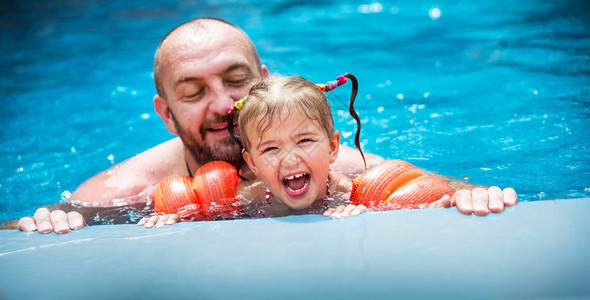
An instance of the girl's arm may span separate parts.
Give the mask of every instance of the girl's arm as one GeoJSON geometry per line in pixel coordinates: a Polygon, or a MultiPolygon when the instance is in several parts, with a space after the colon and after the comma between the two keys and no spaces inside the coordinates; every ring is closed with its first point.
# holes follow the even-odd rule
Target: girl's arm
{"type": "MultiPolygon", "coordinates": [[[[341,204],[336,207],[328,208],[322,215],[334,218],[345,218],[351,216],[355,216],[367,211],[367,207],[363,205],[345,204],[341,204]]],[[[332,193],[345,193],[349,198],[352,188],[352,180],[348,177],[336,172],[330,172],[330,185],[332,193]]]]}
{"type": "Polygon", "coordinates": [[[352,180],[348,177],[342,174],[332,171],[330,173],[330,182],[331,192],[350,193],[352,190],[352,180]]]}

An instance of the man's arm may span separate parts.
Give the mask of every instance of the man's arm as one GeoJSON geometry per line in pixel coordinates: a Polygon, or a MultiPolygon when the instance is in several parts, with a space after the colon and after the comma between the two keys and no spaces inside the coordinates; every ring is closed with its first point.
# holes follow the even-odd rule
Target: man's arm
{"type": "MultiPolygon", "coordinates": [[[[465,181],[451,179],[441,175],[431,174],[436,177],[441,178],[457,191],[451,198],[443,198],[431,204],[431,207],[441,207],[456,206],[459,211],[465,214],[487,215],[489,212],[498,213],[502,212],[505,207],[517,205],[518,199],[516,192],[511,188],[506,188],[503,190],[495,186],[475,185],[465,181]]],[[[346,175],[353,179],[365,171],[362,158],[358,150],[350,147],[341,145],[338,158],[332,166],[332,170],[346,175]]],[[[367,161],[367,169],[383,161],[383,157],[369,153],[364,154],[367,161]]]]}
{"type": "Polygon", "coordinates": [[[110,207],[133,203],[119,203],[123,200],[135,202],[142,200],[132,199],[136,196],[140,194],[148,188],[154,186],[165,177],[172,174],[187,174],[188,172],[184,160],[182,143],[179,138],[175,138],[147,150],[92,177],[81,184],[71,196],[68,201],[75,203],[82,203],[91,204],[95,207],[110,207]]]}
{"type": "MultiPolygon", "coordinates": [[[[184,161],[183,146],[179,138],[175,138],[145,151],[133,157],[128,160],[98,174],[85,181],[70,197],[68,201],[78,206],[99,208],[112,207],[145,203],[148,196],[147,189],[154,186],[163,178],[172,174],[184,174],[188,172],[184,161]]],[[[24,231],[38,231],[42,233],[47,233],[53,231],[57,233],[66,233],[73,229],[80,229],[86,224],[84,217],[88,218],[91,214],[95,216],[95,212],[85,209],[77,209],[86,215],[76,211],[65,212],[63,207],[51,207],[38,209],[33,217],[26,217],[19,220],[17,227],[24,231]]]]}

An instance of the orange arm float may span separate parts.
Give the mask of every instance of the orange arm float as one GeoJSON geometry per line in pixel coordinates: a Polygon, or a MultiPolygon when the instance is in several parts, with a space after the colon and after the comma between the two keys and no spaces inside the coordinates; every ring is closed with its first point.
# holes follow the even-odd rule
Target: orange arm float
{"type": "Polygon", "coordinates": [[[197,195],[192,187],[193,178],[183,175],[170,175],[159,182],[156,187],[154,193],[154,209],[157,213],[168,214],[176,213],[181,208],[187,205],[198,202],[197,195]]]}
{"type": "Polygon", "coordinates": [[[205,214],[205,219],[210,220],[214,219],[218,216],[223,215],[236,215],[241,209],[241,207],[236,199],[236,186],[240,180],[237,174],[236,168],[232,165],[224,161],[212,161],[199,168],[195,175],[193,183],[193,187],[199,199],[199,204],[203,207],[205,214]]]}
{"type": "Polygon", "coordinates": [[[440,199],[445,195],[453,196],[454,190],[447,183],[440,179],[424,173],[410,163],[400,160],[387,160],[373,167],[353,180],[353,186],[350,200],[357,205],[363,204],[369,208],[376,209],[389,209],[418,207],[421,205],[426,205],[440,199]]]}
{"type": "Polygon", "coordinates": [[[184,175],[172,175],[165,178],[157,185],[154,194],[154,210],[159,213],[170,214],[174,213],[179,215],[182,219],[211,220],[223,215],[230,215],[234,216],[240,213],[241,207],[235,198],[236,194],[236,186],[239,180],[236,169],[231,164],[221,161],[213,161],[202,166],[196,173],[194,179],[184,175]]]}

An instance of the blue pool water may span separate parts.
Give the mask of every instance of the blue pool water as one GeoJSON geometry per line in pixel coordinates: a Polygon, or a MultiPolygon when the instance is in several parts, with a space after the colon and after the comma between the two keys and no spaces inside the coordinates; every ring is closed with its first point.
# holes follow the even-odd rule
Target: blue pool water
{"type": "MultiPolygon", "coordinates": [[[[427,170],[476,183],[515,187],[521,200],[590,197],[590,5],[585,1],[409,1],[280,1],[74,1],[3,1],[0,5],[0,98],[2,103],[0,141],[0,220],[8,220],[31,214],[37,207],[59,201],[88,177],[171,137],[153,110],[152,58],[159,39],[180,22],[199,16],[212,16],[226,19],[240,26],[250,35],[271,72],[305,77],[318,82],[327,81],[344,72],[354,73],[360,81],[358,108],[363,120],[363,138],[365,150],[390,158],[401,158],[427,170]]],[[[348,99],[347,89],[342,89],[332,96],[336,124],[351,145],[354,124],[341,101],[348,99]]]]}

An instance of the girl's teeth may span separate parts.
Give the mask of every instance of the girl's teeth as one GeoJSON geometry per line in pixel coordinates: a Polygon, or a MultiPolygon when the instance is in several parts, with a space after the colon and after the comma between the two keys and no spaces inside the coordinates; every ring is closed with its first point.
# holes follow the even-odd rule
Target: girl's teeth
{"type": "Polygon", "coordinates": [[[290,176],[285,178],[286,180],[290,180],[302,177],[303,176],[305,175],[303,174],[298,174],[296,175],[290,176]]]}

